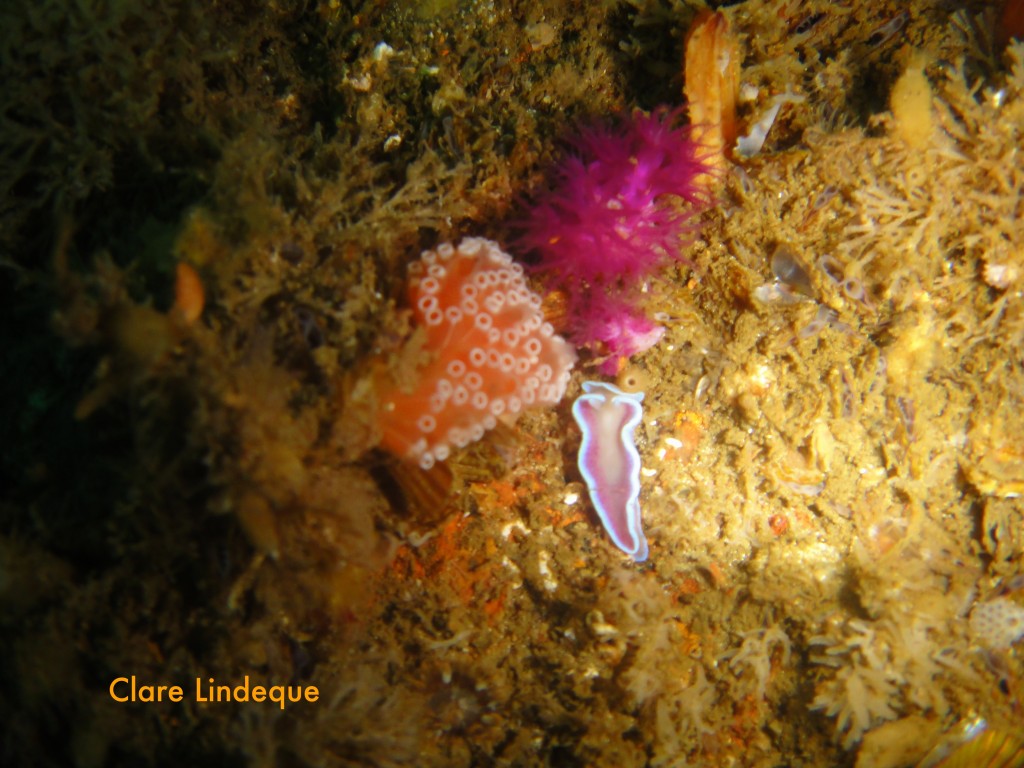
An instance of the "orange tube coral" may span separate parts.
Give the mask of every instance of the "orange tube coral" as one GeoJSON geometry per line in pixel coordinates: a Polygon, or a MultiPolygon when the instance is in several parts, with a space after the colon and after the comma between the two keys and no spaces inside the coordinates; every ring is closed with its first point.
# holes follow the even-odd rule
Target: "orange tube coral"
{"type": "Polygon", "coordinates": [[[205,302],[205,294],[202,283],[195,269],[190,265],[184,262],[179,262],[176,267],[175,301],[172,309],[186,324],[190,324],[198,320],[202,313],[205,302]]]}

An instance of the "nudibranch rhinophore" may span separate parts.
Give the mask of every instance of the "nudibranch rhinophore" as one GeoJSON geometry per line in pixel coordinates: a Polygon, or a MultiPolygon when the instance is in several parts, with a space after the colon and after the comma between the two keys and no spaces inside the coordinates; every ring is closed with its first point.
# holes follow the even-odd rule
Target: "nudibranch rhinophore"
{"type": "Polygon", "coordinates": [[[572,413],[583,434],[578,463],[582,475],[587,484],[590,498],[607,531],[616,545],[640,563],[648,558],[648,545],[641,526],[639,499],[641,459],[635,445],[634,432],[641,421],[643,393],[627,393],[608,383],[588,381],[582,384],[584,392],[573,404],[572,413]]]}

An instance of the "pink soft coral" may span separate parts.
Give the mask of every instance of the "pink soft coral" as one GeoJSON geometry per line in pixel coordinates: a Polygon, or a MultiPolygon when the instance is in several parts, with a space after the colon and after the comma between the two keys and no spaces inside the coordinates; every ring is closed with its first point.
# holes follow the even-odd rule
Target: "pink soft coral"
{"type": "Polygon", "coordinates": [[[614,376],[623,361],[652,347],[661,339],[665,332],[665,328],[657,324],[641,312],[612,297],[606,297],[604,301],[588,300],[581,313],[573,316],[570,325],[578,337],[585,331],[588,345],[597,346],[605,358],[598,367],[601,373],[614,376]]]}
{"type": "Polygon", "coordinates": [[[669,260],[680,257],[680,252],[694,229],[694,216],[712,202],[706,183],[713,171],[707,152],[693,140],[687,127],[677,127],[680,111],[662,108],[649,115],[637,112],[612,124],[586,128],[573,143],[572,152],[555,168],[552,187],[539,196],[524,219],[519,245],[538,254],[538,269],[544,275],[549,287],[565,290],[574,341],[581,346],[600,345],[604,353],[624,357],[650,347],[661,336],[658,328],[637,311],[643,281],[669,260]]]}

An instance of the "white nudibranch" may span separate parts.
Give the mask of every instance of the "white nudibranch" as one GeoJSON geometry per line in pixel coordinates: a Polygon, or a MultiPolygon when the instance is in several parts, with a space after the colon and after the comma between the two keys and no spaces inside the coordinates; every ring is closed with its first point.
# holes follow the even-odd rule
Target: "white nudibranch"
{"type": "Polygon", "coordinates": [[[634,441],[634,431],[641,421],[643,393],[627,393],[608,383],[589,381],[582,384],[584,392],[574,403],[572,413],[583,434],[578,463],[580,471],[587,485],[591,501],[613,542],[638,562],[642,562],[648,558],[648,545],[642,529],[639,502],[641,460],[634,441]]]}

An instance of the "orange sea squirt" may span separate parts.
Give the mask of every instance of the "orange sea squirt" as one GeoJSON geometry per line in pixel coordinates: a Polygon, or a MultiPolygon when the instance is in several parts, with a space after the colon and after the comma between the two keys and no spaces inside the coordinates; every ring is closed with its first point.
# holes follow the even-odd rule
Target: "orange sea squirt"
{"type": "Polygon", "coordinates": [[[738,135],[736,108],[739,90],[740,52],[737,40],[725,15],[721,12],[712,12],[706,9],[699,12],[690,26],[685,42],[684,77],[684,93],[688,102],[690,122],[694,127],[694,136],[713,153],[716,167],[723,167],[725,156],[731,153],[738,135]]]}

